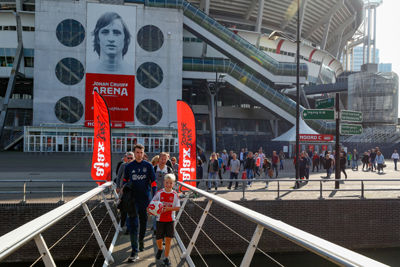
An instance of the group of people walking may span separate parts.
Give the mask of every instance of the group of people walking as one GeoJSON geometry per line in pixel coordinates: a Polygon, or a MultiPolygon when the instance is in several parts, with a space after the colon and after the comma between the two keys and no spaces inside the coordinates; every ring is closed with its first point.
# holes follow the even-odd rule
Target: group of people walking
{"type": "Polygon", "coordinates": [[[145,155],[143,145],[136,144],[133,152],[127,152],[124,156],[121,162],[117,165],[115,183],[117,192],[120,194],[120,201],[118,207],[121,212],[121,226],[127,226],[126,233],[130,235],[131,249],[131,254],[127,262],[136,262],[139,258],[138,253],[144,250],[144,239],[146,231],[148,219],[148,208],[151,200],[163,202],[163,207],[161,213],[154,218],[152,227],[156,240],[157,247],[156,260],[160,260],[164,252],[163,266],[170,266],[169,253],[171,244],[171,240],[174,236],[174,230],[175,212],[179,210],[180,206],[180,201],[177,192],[173,190],[175,183],[178,170],[178,165],[175,158],[170,158],[168,153],[163,152],[152,159],[150,163],[145,155]],[[163,240],[165,243],[165,252],[164,249],[163,240]]]}
{"type": "MultiPolygon", "coordinates": [[[[275,178],[279,176],[279,171],[284,169],[285,154],[281,150],[278,154],[275,150],[269,158],[263,153],[262,147],[256,152],[248,151],[248,148],[242,148],[240,152],[236,153],[232,150],[228,152],[224,149],[221,154],[215,152],[211,153],[211,157],[208,161],[203,151],[200,150],[198,154],[197,165],[197,180],[203,179],[203,165],[206,166],[208,182],[206,184],[207,191],[212,189],[218,190],[218,185],[222,185],[222,175],[227,172],[230,172],[230,181],[227,187],[228,189],[232,189],[233,183],[235,191],[238,187],[238,179],[242,178],[247,180],[247,186],[251,188],[253,179],[257,177],[271,179],[275,174],[275,178]],[[218,182],[217,175],[220,180],[218,182]]],[[[268,188],[268,182],[266,182],[266,188],[268,188]]],[[[199,185],[199,180],[196,184],[199,185]]]]}

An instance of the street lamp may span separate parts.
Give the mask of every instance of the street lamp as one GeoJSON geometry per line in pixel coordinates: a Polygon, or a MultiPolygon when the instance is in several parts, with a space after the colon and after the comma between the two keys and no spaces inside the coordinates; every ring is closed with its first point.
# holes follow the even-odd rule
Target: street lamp
{"type": "Polygon", "coordinates": [[[300,153],[299,149],[300,141],[299,143],[300,118],[300,84],[299,80],[300,62],[300,2],[301,1],[297,0],[297,36],[296,40],[297,44],[296,67],[296,146],[295,150],[296,164],[295,169],[296,167],[296,176],[295,174],[296,182],[296,187],[299,187],[299,181],[298,179],[300,178],[299,171],[299,159],[300,161],[299,153],[300,153]]]}
{"type": "Polygon", "coordinates": [[[212,145],[212,151],[216,153],[216,127],[217,109],[216,105],[217,101],[217,97],[220,86],[219,85],[222,80],[225,76],[225,74],[220,74],[218,77],[218,72],[216,72],[216,77],[215,82],[210,82],[207,84],[207,88],[210,95],[211,112],[210,116],[211,116],[210,120],[212,145]]]}

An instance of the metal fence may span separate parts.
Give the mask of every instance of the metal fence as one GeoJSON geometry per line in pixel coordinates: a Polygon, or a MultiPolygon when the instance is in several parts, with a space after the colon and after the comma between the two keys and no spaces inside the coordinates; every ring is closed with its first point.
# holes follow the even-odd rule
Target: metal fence
{"type": "MultiPolygon", "coordinates": [[[[0,262],[33,239],[41,255],[31,266],[42,260],[45,266],[56,266],[50,250],[55,246],[70,233],[78,225],[87,217],[93,233],[89,238],[94,235],[99,246],[99,249],[105,260],[105,264],[108,265],[114,261],[110,251],[106,246],[102,237],[99,231],[98,227],[107,215],[111,218],[112,224],[106,236],[107,238],[113,228],[116,230],[112,244],[114,244],[118,233],[121,229],[111,208],[109,200],[105,195],[115,193],[112,189],[112,182],[108,182],[95,188],[57,208],[31,221],[0,237],[0,262]],[[81,220],[62,236],[56,243],[48,247],[42,234],[44,232],[73,212],[82,207],[86,213],[81,220]],[[107,211],[102,220],[97,225],[91,214],[94,209],[89,209],[87,202],[96,196],[100,197],[105,206],[107,211]]],[[[71,265],[75,262],[79,255],[79,253],[72,261],[71,265]]],[[[87,244],[87,241],[83,247],[87,244]]]]}

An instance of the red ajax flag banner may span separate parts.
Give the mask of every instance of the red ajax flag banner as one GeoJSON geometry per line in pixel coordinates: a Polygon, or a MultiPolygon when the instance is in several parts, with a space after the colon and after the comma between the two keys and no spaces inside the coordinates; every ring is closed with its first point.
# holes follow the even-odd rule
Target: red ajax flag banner
{"type": "Polygon", "coordinates": [[[195,121],[193,112],[189,105],[185,102],[181,100],[177,100],[177,115],[178,129],[179,151],[179,170],[178,179],[180,182],[184,182],[192,186],[196,187],[196,182],[185,182],[188,180],[196,180],[196,163],[197,159],[196,154],[196,140],[195,121]]]}
{"type": "MultiPolygon", "coordinates": [[[[94,143],[92,161],[91,171],[91,175],[93,180],[104,180],[111,181],[112,170],[111,167],[111,135],[110,118],[108,108],[103,97],[99,93],[95,91],[93,96],[94,110],[94,143]]],[[[99,186],[104,182],[97,182],[99,186]]]]}

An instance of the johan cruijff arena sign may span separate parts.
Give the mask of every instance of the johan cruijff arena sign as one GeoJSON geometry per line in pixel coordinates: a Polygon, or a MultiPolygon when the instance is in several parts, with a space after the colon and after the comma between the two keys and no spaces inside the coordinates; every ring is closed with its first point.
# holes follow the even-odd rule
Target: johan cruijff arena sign
{"type": "Polygon", "coordinates": [[[135,62],[135,43],[134,39],[136,31],[136,7],[132,6],[123,6],[87,3],[87,26],[88,32],[86,44],[86,80],[85,103],[85,125],[88,126],[92,125],[93,117],[93,91],[95,90],[101,94],[105,100],[109,109],[112,122],[134,122],[134,116],[135,62]]]}

